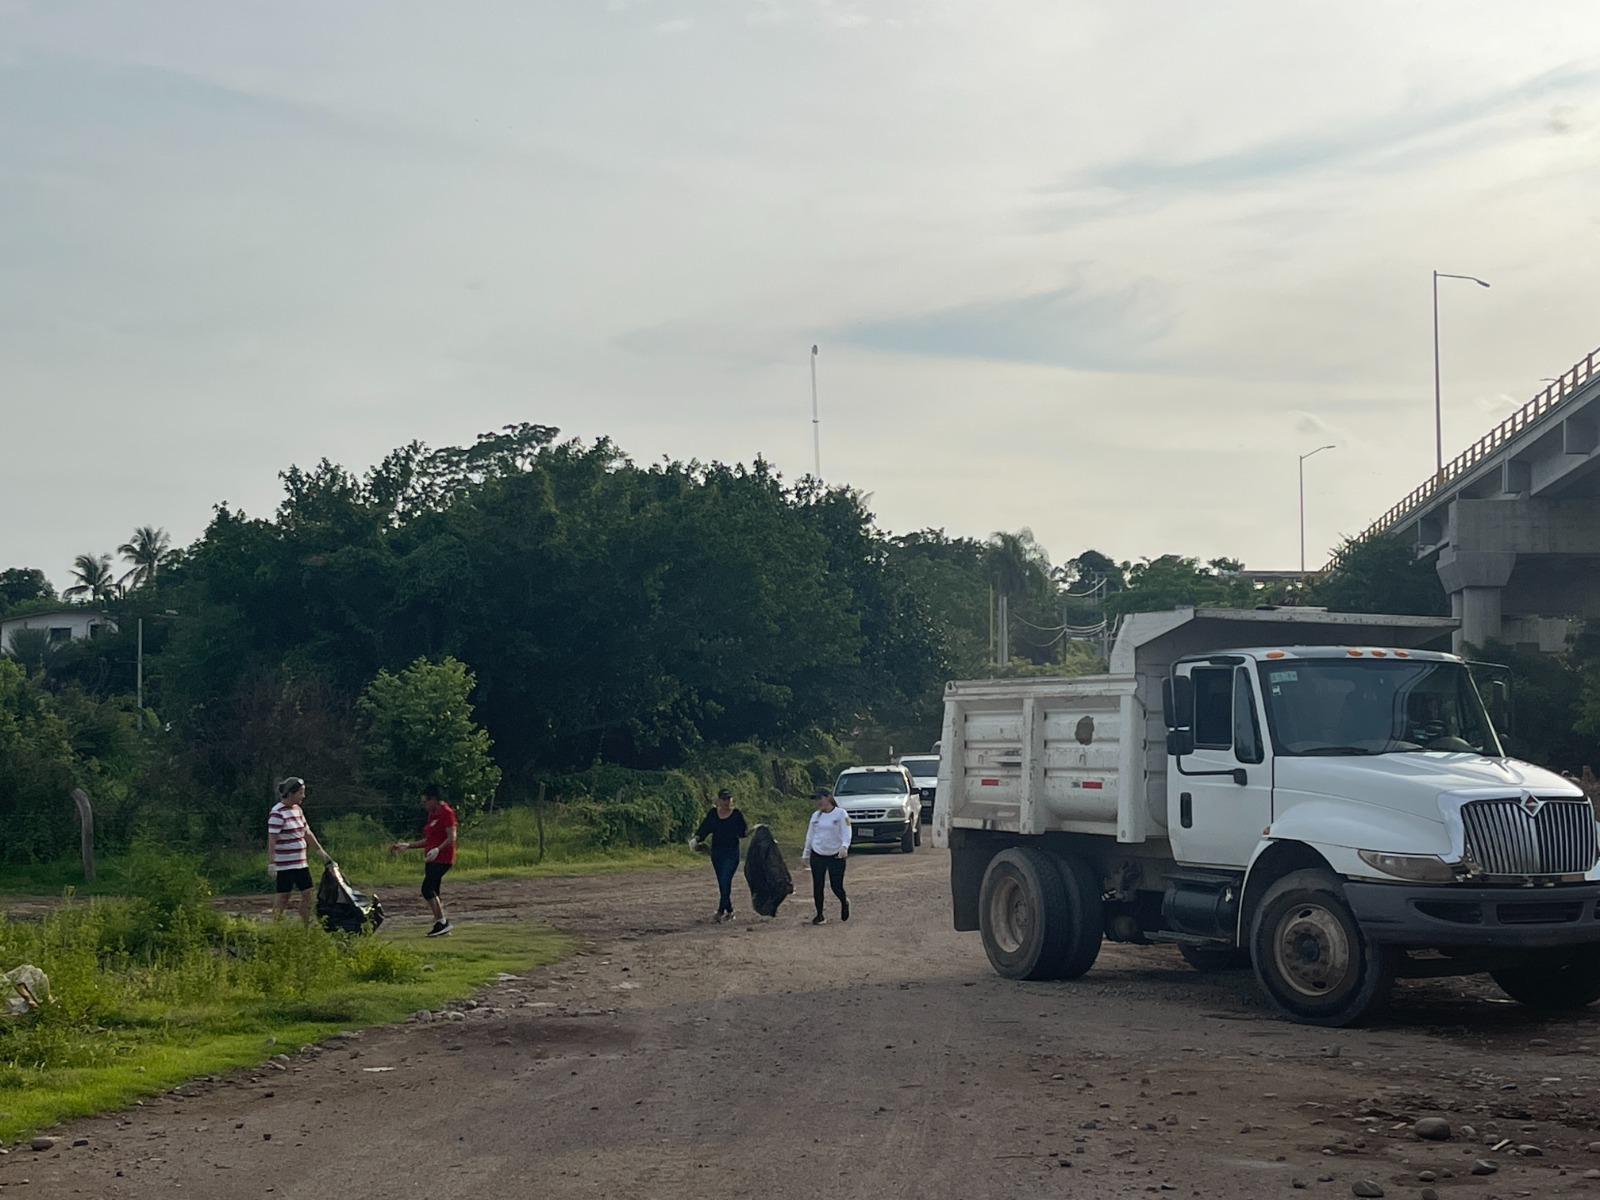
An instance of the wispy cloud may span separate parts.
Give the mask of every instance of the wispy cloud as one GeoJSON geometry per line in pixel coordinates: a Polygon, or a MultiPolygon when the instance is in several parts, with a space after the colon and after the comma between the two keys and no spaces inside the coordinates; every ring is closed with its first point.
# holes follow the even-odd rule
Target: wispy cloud
{"type": "Polygon", "coordinates": [[[1177,321],[1173,303],[1165,289],[1147,280],[1108,291],[1077,284],[1021,296],[968,303],[919,314],[853,323],[835,335],[864,348],[910,355],[952,357],[1053,366],[1096,371],[1118,370],[1137,371],[1161,369],[1168,365],[1160,346],[1177,321]]]}
{"type": "MultiPolygon", "coordinates": [[[[1529,103],[1544,102],[1600,88],[1600,66],[1572,64],[1538,75],[1517,85],[1446,105],[1406,110],[1336,132],[1258,143],[1229,153],[1190,159],[1149,157],[1124,159],[1084,172],[1065,181],[1060,190],[1081,196],[1085,190],[1125,194],[1158,192],[1170,198],[1191,191],[1269,183],[1309,172],[1370,160],[1374,166],[1388,155],[1394,164],[1414,164],[1416,144],[1424,140],[1462,135],[1474,126],[1529,103]]],[[[1546,125],[1552,133],[1566,132],[1572,121],[1570,110],[1558,107],[1546,125]]]]}

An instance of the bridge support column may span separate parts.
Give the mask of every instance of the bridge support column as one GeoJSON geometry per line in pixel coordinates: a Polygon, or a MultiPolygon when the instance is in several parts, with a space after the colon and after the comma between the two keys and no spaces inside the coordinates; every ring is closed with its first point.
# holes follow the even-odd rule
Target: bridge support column
{"type": "Polygon", "coordinates": [[[1454,635],[1454,649],[1459,654],[1464,644],[1481,646],[1492,640],[1500,640],[1503,630],[1502,589],[1487,587],[1468,587],[1451,596],[1452,613],[1461,623],[1454,635]]]}
{"type": "Polygon", "coordinates": [[[1454,636],[1453,647],[1458,654],[1467,642],[1477,647],[1502,636],[1503,606],[1502,593],[1515,567],[1517,556],[1511,552],[1462,551],[1447,545],[1440,553],[1437,569],[1441,582],[1451,599],[1452,613],[1461,623],[1454,636]]]}

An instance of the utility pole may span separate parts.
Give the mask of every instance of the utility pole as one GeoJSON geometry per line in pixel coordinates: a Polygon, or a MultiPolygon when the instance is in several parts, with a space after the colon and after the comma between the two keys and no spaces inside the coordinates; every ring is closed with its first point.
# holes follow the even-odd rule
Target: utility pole
{"type": "Polygon", "coordinates": [[[820,481],[822,477],[820,457],[820,427],[817,385],[817,358],[819,347],[814,343],[811,348],[810,363],[811,367],[812,417],[814,448],[814,475],[820,481]]]}
{"type": "Polygon", "coordinates": [[[142,667],[143,653],[143,620],[142,616],[137,619],[136,681],[136,706],[141,713],[144,709],[143,694],[143,671],[142,667]]]}

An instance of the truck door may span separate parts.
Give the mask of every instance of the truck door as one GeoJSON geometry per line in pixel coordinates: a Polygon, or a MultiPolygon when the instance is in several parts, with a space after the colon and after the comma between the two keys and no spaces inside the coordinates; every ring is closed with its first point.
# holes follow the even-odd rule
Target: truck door
{"type": "Polygon", "coordinates": [[[1193,753],[1169,759],[1168,781],[1169,831],[1176,860],[1185,864],[1244,868],[1273,816],[1271,777],[1255,685],[1249,668],[1235,664],[1198,663],[1180,664],[1176,673],[1190,678],[1193,697],[1193,753]]]}

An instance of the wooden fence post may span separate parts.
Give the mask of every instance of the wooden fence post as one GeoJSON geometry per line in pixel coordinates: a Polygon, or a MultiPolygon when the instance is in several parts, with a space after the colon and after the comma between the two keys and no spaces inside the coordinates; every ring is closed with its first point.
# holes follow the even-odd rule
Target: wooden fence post
{"type": "Polygon", "coordinates": [[[80,845],[85,881],[91,883],[95,881],[95,868],[92,806],[88,797],[82,789],[74,788],[70,794],[75,804],[80,828],[80,845]]]}
{"type": "Polygon", "coordinates": [[[546,784],[542,781],[539,785],[535,806],[535,810],[538,839],[538,849],[537,862],[542,864],[545,856],[545,825],[544,804],[546,792],[546,784]]]}

